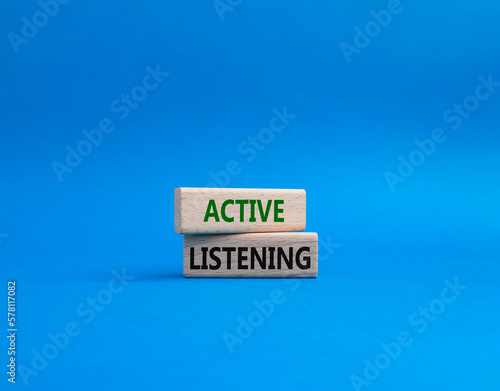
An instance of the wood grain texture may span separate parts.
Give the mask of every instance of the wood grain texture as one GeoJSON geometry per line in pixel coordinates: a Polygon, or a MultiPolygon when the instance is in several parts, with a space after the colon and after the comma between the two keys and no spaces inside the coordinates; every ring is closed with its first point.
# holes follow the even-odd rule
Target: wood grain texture
{"type": "Polygon", "coordinates": [[[234,189],[212,188],[176,188],[175,193],[175,233],[234,233],[257,232],[305,231],[306,221],[306,190],[288,189],[234,189]],[[215,206],[219,222],[211,215],[206,222],[207,211],[214,211],[209,206],[210,200],[214,200],[211,207],[215,206]],[[234,202],[223,207],[223,203],[229,199],[234,202]],[[247,205],[237,204],[241,201],[248,201],[247,205]],[[235,219],[230,222],[222,218],[235,219]],[[224,209],[225,215],[221,215],[224,209]]]}
{"type": "Polygon", "coordinates": [[[271,277],[303,277],[316,278],[318,271],[318,238],[316,233],[258,233],[236,234],[188,235],[184,235],[184,277],[248,277],[252,278],[271,277]]]}

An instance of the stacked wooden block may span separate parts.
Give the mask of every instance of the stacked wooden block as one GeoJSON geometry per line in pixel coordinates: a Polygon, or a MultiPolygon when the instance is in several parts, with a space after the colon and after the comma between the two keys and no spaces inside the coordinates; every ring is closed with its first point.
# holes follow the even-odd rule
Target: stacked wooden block
{"type": "Polygon", "coordinates": [[[304,231],[306,224],[306,190],[191,188],[176,188],[175,193],[175,232],[184,235],[184,277],[317,277],[318,265],[318,241],[316,233],[290,232],[283,231],[304,231]]]}

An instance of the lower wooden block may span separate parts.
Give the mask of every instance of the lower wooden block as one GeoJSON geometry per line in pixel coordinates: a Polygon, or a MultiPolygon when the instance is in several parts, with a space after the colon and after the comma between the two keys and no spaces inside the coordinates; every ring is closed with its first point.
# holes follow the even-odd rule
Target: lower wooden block
{"type": "Polygon", "coordinates": [[[318,241],[316,233],[294,233],[256,233],[234,234],[192,235],[184,235],[184,277],[191,277],[291,277],[306,277],[313,278],[317,277],[318,267],[318,241]]]}

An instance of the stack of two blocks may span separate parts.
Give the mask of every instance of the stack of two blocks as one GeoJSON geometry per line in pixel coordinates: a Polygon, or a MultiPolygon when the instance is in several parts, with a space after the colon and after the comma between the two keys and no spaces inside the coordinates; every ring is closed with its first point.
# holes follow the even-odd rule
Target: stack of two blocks
{"type": "Polygon", "coordinates": [[[318,267],[318,241],[316,233],[288,232],[282,231],[304,231],[306,224],[306,190],[192,188],[176,188],[175,193],[175,232],[184,235],[184,277],[317,277],[318,267]]]}

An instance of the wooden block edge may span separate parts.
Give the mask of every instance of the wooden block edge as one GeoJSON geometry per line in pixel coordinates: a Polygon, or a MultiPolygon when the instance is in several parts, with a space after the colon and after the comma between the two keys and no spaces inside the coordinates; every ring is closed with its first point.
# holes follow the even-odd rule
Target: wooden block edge
{"type": "Polygon", "coordinates": [[[174,211],[175,217],[174,216],[175,223],[175,232],[178,234],[182,234],[182,227],[181,216],[181,188],[175,188],[174,194],[175,212],[174,211]]]}

